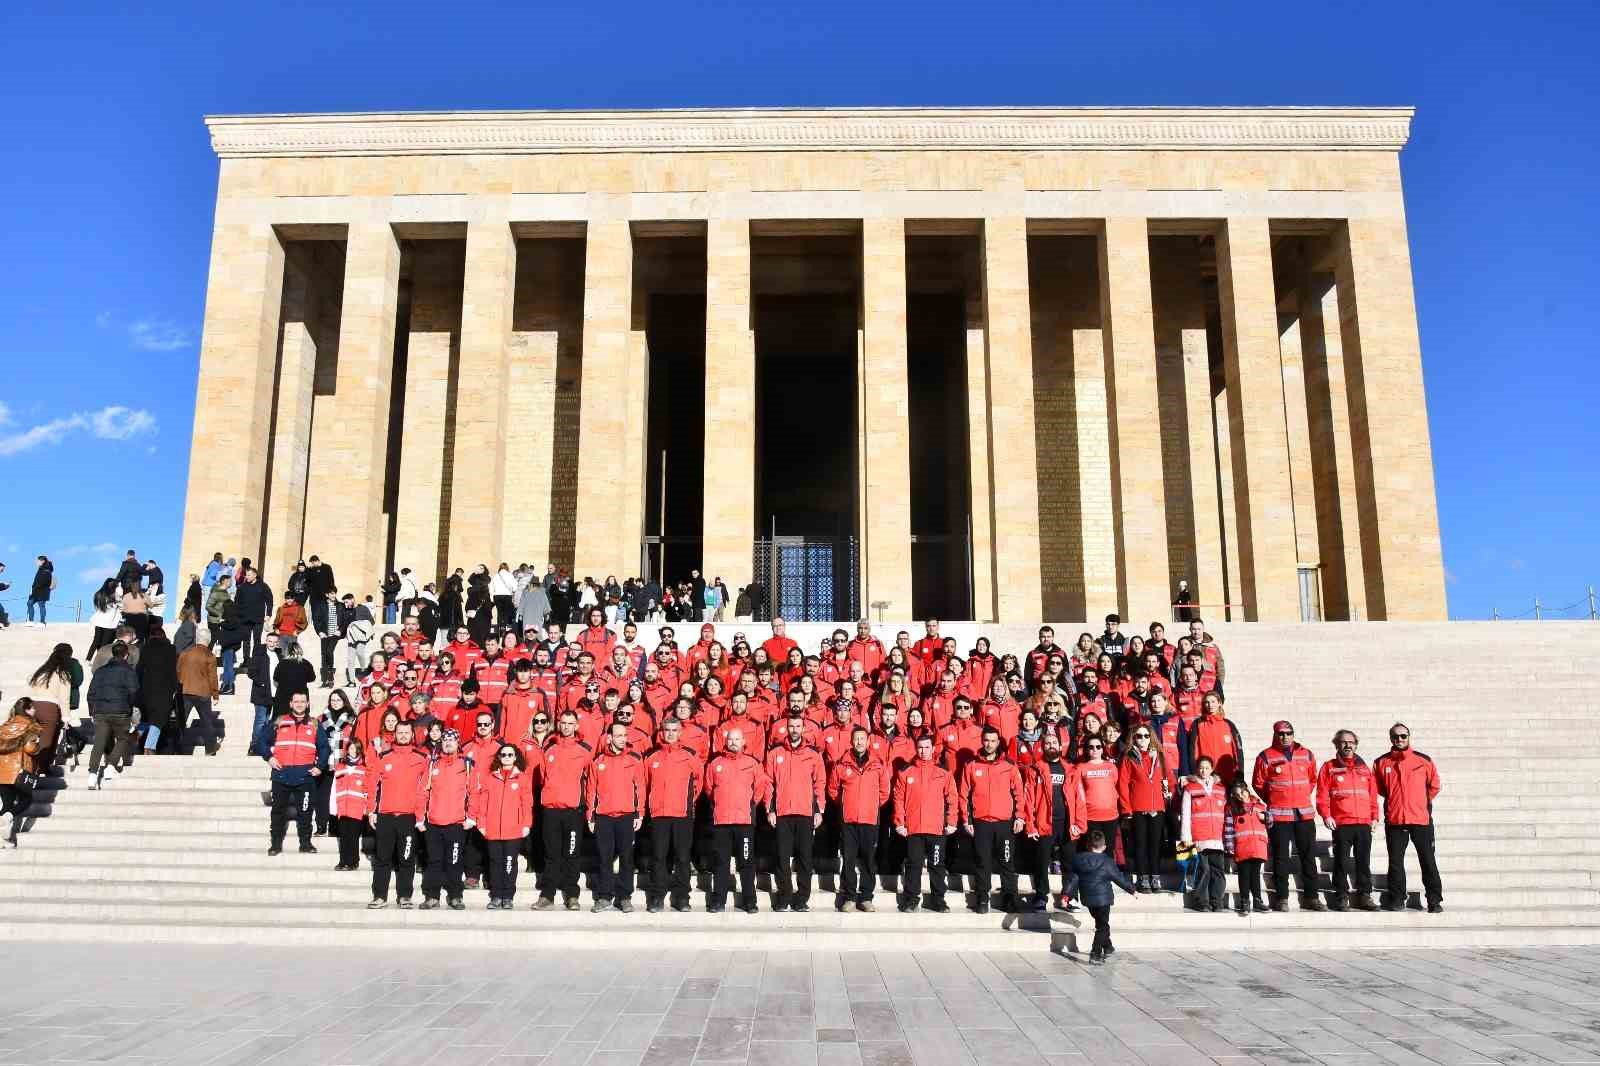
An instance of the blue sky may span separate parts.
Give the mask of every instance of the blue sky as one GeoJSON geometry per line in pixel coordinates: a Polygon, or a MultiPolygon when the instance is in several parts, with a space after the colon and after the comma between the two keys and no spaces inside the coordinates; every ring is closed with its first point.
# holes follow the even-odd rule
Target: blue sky
{"type": "Polygon", "coordinates": [[[58,559],[62,601],[84,595],[130,546],[176,569],[217,166],[200,119],[204,113],[383,109],[747,105],[1413,104],[1420,109],[1403,163],[1452,615],[1477,618],[1578,601],[1600,577],[1594,317],[1599,66],[1593,57],[1600,5],[1059,3],[782,4],[358,4],[342,17],[326,4],[160,6],[160,13],[39,14],[44,5],[17,4],[0,17],[0,96],[9,148],[0,175],[0,211],[9,253],[0,299],[0,557],[24,583],[40,550],[58,559]]]}

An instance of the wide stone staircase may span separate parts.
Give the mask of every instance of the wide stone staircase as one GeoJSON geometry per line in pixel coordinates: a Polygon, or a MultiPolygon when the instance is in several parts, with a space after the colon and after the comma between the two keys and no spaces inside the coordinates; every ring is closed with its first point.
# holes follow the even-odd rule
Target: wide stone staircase
{"type": "MultiPolygon", "coordinates": [[[[1387,727],[1398,718],[1410,724],[1415,746],[1437,760],[1445,787],[1435,810],[1446,913],[1429,916],[1416,908],[1421,875],[1409,861],[1413,908],[1403,913],[1200,914],[1182,909],[1178,894],[1117,898],[1115,943],[1126,950],[1179,950],[1461,946],[1600,942],[1600,842],[1588,828],[1600,791],[1599,625],[1579,623],[1366,624],[1304,626],[1212,625],[1226,656],[1228,705],[1252,754],[1267,742],[1271,721],[1286,716],[1321,759],[1336,727],[1356,728],[1369,761],[1386,748],[1387,727]]],[[[876,914],[838,913],[831,908],[831,876],[824,875],[807,914],[761,912],[707,915],[697,894],[694,913],[658,915],[607,913],[572,912],[531,912],[532,876],[522,875],[517,911],[485,911],[486,893],[469,891],[466,912],[368,911],[370,872],[337,873],[334,841],[319,837],[320,854],[295,854],[267,857],[266,765],[245,755],[251,708],[239,697],[222,704],[228,739],[217,757],[143,757],[99,792],[88,791],[86,768],[43,781],[19,849],[0,852],[1,937],[28,940],[172,941],[259,944],[643,948],[673,943],[715,948],[1047,950],[1085,948],[1093,926],[1086,914],[969,914],[952,895],[951,914],[897,913],[885,887],[876,914]]],[[[8,706],[56,640],[83,651],[88,627],[62,625],[0,632],[0,689],[8,706]]],[[[986,626],[997,650],[1032,646],[1032,627],[986,626]]],[[[826,627],[793,625],[790,633],[810,649],[826,627]]],[[[1371,858],[1380,889],[1387,860],[1380,829],[1371,858]]],[[[741,629],[760,640],[764,625],[720,625],[724,641],[741,629]]],[[[977,627],[947,623],[945,631],[968,644],[977,627]]],[[[1088,627],[1057,625],[1064,640],[1088,627]]]]}

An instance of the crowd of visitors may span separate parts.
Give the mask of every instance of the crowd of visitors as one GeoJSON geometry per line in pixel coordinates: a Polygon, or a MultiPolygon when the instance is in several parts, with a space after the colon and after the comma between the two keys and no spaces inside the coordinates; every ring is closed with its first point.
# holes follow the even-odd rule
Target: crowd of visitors
{"type": "MultiPolygon", "coordinates": [[[[1404,909],[1406,848],[1417,848],[1429,912],[1443,910],[1430,822],[1440,776],[1401,722],[1389,728],[1390,751],[1367,764],[1354,730],[1340,729],[1321,764],[1285,720],[1253,761],[1226,710],[1227,662],[1199,616],[1172,642],[1160,621],[1126,635],[1116,614],[1064,647],[1046,625],[1031,650],[999,652],[981,635],[964,651],[930,619],[917,640],[904,630],[886,647],[865,621],[804,649],[775,617],[767,634],[720,642],[709,620],[685,646],[668,623],[646,648],[637,621],[675,611],[714,620],[725,604],[721,580],[688,582],[685,595],[644,582],[573,582],[554,568],[455,571],[440,594],[405,570],[389,575],[375,599],[339,593],[331,568],[313,556],[295,568],[278,602],[249,561],[215,559],[191,582],[171,641],[150,608],[149,569],[129,552],[128,574],[110,580],[90,649],[91,788],[144,752],[171,752],[191,719],[208,754],[221,746],[214,703],[245,670],[256,715],[249,750],[271,763],[270,855],[281,853],[292,818],[301,851],[316,852],[315,835],[337,838],[339,870],[372,869],[372,907],[412,906],[419,869],[423,909],[465,907],[465,890],[487,886],[490,909],[511,908],[522,869],[537,875],[534,909],[578,908],[580,871],[587,870],[593,910],[631,911],[637,870],[648,910],[687,910],[695,873],[705,877],[707,909],[757,911],[757,869],[771,871],[774,910],[808,911],[816,873],[833,872],[835,908],[872,911],[881,876],[893,876],[898,909],[946,911],[952,890],[975,912],[1089,908],[1097,921],[1095,958],[1111,952],[1108,919],[1113,884],[1137,894],[1181,890],[1194,910],[1219,911],[1232,865],[1238,913],[1287,910],[1295,873],[1301,909],[1324,911],[1314,860],[1319,820],[1333,835],[1332,909],[1404,909]],[[1383,903],[1372,900],[1371,838],[1382,814],[1391,862],[1383,903]]],[[[74,707],[84,675],[65,644],[35,674],[27,721],[40,723],[36,759],[45,758],[64,704],[74,707]]],[[[11,741],[0,727],[0,777],[11,741]]]]}

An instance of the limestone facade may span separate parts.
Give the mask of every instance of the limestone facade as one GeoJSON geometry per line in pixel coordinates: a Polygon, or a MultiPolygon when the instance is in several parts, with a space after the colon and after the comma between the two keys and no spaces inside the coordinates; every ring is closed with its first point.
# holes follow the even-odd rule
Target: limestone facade
{"type": "Polygon", "coordinates": [[[1412,115],[1408,108],[1219,109],[866,109],[218,116],[207,119],[220,169],[181,568],[197,573],[214,550],[258,560],[276,587],[296,558],[319,553],[347,591],[366,592],[400,565],[427,579],[480,562],[553,563],[598,578],[640,573],[643,542],[662,522],[649,389],[676,338],[663,338],[657,298],[703,300],[703,458],[696,476],[701,567],[736,589],[753,579],[752,547],[763,533],[762,306],[773,286],[817,284],[857,301],[856,391],[813,422],[818,433],[852,440],[853,534],[860,546],[861,605],[885,601],[884,618],[908,618],[924,588],[913,545],[936,540],[966,554],[968,616],[983,621],[1089,618],[1114,608],[1137,622],[1164,617],[1177,579],[1185,578],[1208,614],[1244,620],[1444,618],[1444,583],[1399,163],[1412,115]],[[944,385],[965,390],[940,416],[960,514],[934,530],[917,502],[911,397],[922,357],[909,311],[931,286],[957,295],[967,316],[951,333],[960,368],[944,385]],[[847,277],[784,262],[754,271],[755,242],[845,241],[847,277]],[[907,249],[927,234],[950,236],[973,266],[940,274],[912,262],[907,249]],[[694,241],[693,270],[664,269],[644,249],[694,241]]]}

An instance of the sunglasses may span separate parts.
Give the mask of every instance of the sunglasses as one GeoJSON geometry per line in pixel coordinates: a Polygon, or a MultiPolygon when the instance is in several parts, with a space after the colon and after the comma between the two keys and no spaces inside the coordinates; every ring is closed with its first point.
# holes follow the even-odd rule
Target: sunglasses
{"type": "Polygon", "coordinates": [[[1391,734],[1391,740],[1402,740],[1409,739],[1409,733],[1400,733],[1398,734],[1391,734]]]}
{"type": "Polygon", "coordinates": [[[514,760],[516,757],[514,753],[508,752],[504,752],[499,755],[499,758],[503,760],[514,760]]]}
{"type": "Polygon", "coordinates": [[[1135,734],[1135,739],[1149,740],[1151,737],[1150,733],[1139,733],[1135,734]]]}
{"type": "Polygon", "coordinates": [[[550,724],[550,719],[543,717],[537,717],[532,719],[532,723],[538,725],[546,725],[550,724]]]}
{"type": "Polygon", "coordinates": [[[1098,743],[1087,744],[1087,750],[1092,751],[1104,750],[1103,745],[1098,743]]]}
{"type": "Polygon", "coordinates": [[[1278,730],[1275,735],[1282,736],[1290,736],[1294,735],[1294,730],[1278,730]]]}

